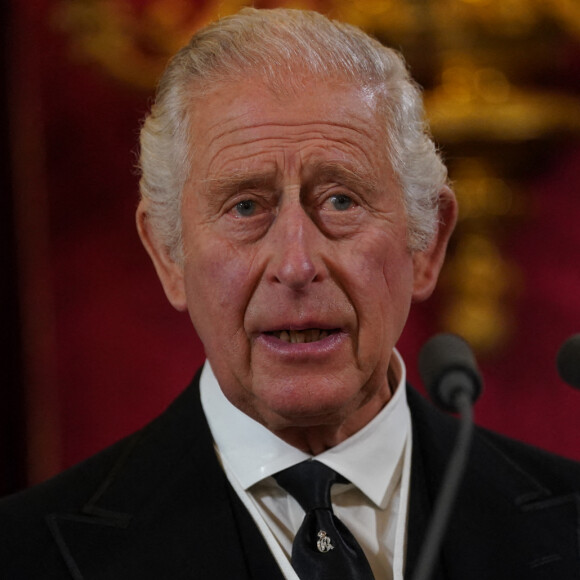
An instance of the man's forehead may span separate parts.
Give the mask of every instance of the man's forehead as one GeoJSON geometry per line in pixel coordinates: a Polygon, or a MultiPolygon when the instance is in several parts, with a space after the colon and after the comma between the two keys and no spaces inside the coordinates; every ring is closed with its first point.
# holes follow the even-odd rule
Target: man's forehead
{"type": "MultiPolygon", "coordinates": [[[[275,92],[259,78],[254,78],[234,80],[217,84],[211,91],[193,100],[189,115],[191,132],[198,151],[202,148],[207,149],[224,138],[252,142],[263,134],[265,138],[275,137],[308,138],[310,132],[323,138],[333,132],[352,131],[364,134],[368,138],[375,139],[384,126],[377,116],[380,112],[375,91],[336,79],[316,79],[299,93],[280,95],[275,92]]],[[[344,134],[344,141],[350,138],[344,134]]]]}
{"type": "Polygon", "coordinates": [[[234,187],[256,187],[260,184],[280,185],[289,178],[304,182],[318,178],[328,180],[335,176],[342,183],[367,181],[372,188],[379,167],[390,166],[386,133],[387,129],[376,106],[375,92],[335,77],[323,78],[317,77],[298,94],[279,95],[260,76],[221,82],[193,103],[190,131],[193,146],[189,178],[203,183],[210,189],[230,190],[234,187]]]}
{"type": "Polygon", "coordinates": [[[201,87],[191,85],[191,103],[193,111],[205,111],[219,95],[226,94],[233,98],[239,94],[241,88],[251,85],[257,94],[258,93],[274,102],[284,105],[301,97],[306,93],[346,91],[356,92],[362,104],[369,106],[375,106],[386,97],[384,88],[381,84],[368,82],[351,74],[332,73],[322,74],[299,67],[288,69],[281,66],[278,70],[274,64],[267,75],[260,72],[249,69],[242,75],[238,74],[232,75],[218,76],[210,83],[206,83],[201,87]]]}

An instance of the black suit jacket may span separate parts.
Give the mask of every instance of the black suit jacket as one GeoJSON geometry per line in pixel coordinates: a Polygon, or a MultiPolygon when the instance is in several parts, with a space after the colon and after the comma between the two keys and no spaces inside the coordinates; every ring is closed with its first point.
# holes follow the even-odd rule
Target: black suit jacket
{"type": "MultiPolygon", "coordinates": [[[[67,579],[84,580],[279,579],[283,577],[254,523],[232,489],[216,459],[211,436],[198,398],[199,374],[191,385],[163,414],[144,429],[46,483],[0,501],[0,578],[8,580],[67,579]]],[[[579,525],[580,465],[481,430],[477,430],[472,455],[433,580],[580,579],[579,525]]],[[[413,448],[406,577],[410,578],[457,429],[456,420],[440,413],[410,388],[408,395],[413,421],[413,448]]]]}

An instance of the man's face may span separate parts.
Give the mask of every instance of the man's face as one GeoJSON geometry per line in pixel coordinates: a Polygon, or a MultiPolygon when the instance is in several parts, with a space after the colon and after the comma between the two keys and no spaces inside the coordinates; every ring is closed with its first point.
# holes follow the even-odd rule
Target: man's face
{"type": "Polygon", "coordinates": [[[401,192],[386,154],[387,134],[377,113],[377,96],[355,86],[338,82],[307,82],[304,89],[281,97],[273,95],[259,79],[222,85],[196,104],[191,127],[195,144],[189,182],[185,186],[182,206],[184,262],[176,283],[180,290],[170,298],[177,308],[187,308],[225,395],[237,407],[279,434],[289,430],[323,426],[355,432],[377,413],[392,394],[386,377],[393,348],[403,328],[416,287],[416,265],[407,245],[407,222],[401,192]]]}

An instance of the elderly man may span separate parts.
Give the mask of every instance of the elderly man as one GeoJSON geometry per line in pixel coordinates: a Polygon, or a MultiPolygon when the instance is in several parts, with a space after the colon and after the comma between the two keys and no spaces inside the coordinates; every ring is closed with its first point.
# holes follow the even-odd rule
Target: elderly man
{"type": "MultiPolygon", "coordinates": [[[[405,367],[395,348],[413,301],[425,300],[434,289],[456,217],[456,201],[446,182],[446,171],[424,127],[420,97],[399,56],[355,28],[309,12],[245,10],[199,31],[169,65],[141,134],[142,199],[137,212],[138,230],[172,306],[188,313],[205,347],[207,363],[184,394],[150,426],[46,484],[4,501],[1,506],[0,576],[11,579],[62,578],[87,579],[402,578],[411,576],[456,430],[455,421],[439,413],[405,385],[405,367]]],[[[580,574],[577,540],[579,466],[480,431],[434,579],[577,578],[580,574]]]]}

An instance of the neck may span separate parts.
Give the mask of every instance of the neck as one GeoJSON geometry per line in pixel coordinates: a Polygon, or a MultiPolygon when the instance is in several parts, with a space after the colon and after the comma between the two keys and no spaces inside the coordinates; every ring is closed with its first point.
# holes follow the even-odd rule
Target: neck
{"type": "Polygon", "coordinates": [[[311,455],[315,456],[341,443],[367,425],[384,407],[392,397],[398,384],[393,372],[389,367],[388,382],[384,391],[377,394],[358,409],[356,413],[343,419],[332,422],[302,426],[295,426],[273,431],[276,435],[287,443],[311,455]]]}

